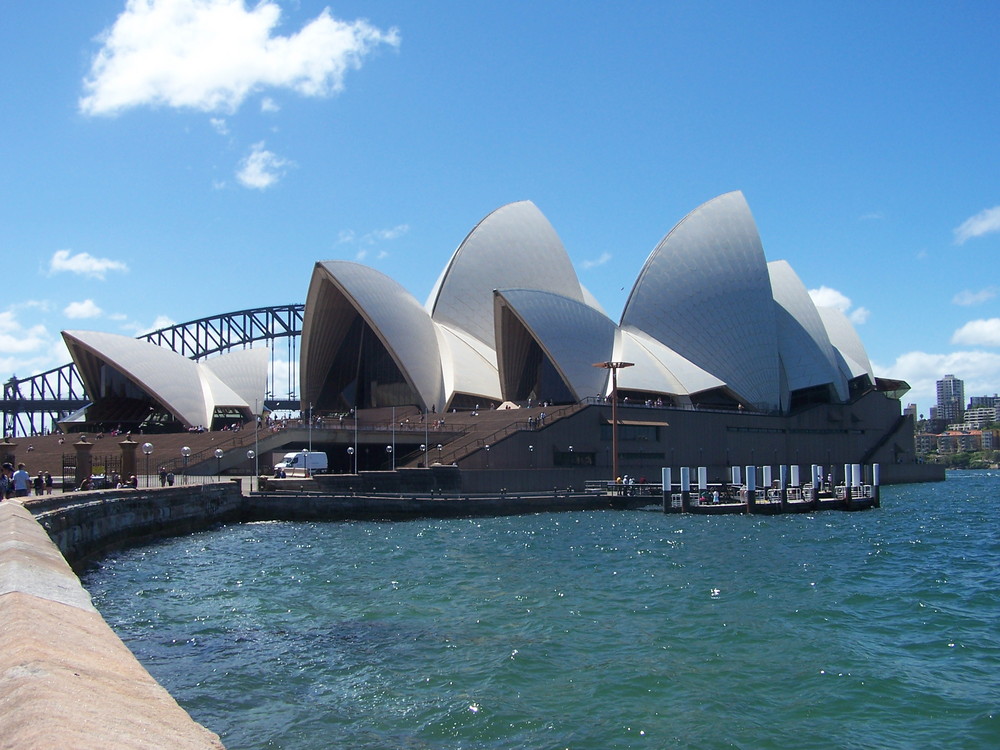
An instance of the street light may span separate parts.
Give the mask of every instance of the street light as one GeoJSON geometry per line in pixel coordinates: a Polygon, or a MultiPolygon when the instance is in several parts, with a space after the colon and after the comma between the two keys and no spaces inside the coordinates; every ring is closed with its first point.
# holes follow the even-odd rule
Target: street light
{"type": "Polygon", "coordinates": [[[181,448],[181,453],[183,458],[184,468],[184,484],[187,485],[187,479],[188,459],[192,452],[190,447],[186,446],[181,448]]]}
{"type": "Polygon", "coordinates": [[[534,445],[530,445],[528,446],[529,454],[529,467],[533,469],[533,457],[534,445]]]}
{"type": "Polygon", "coordinates": [[[151,443],[147,442],[142,445],[141,450],[145,454],[146,482],[146,487],[150,487],[149,461],[149,457],[153,451],[154,447],[151,443]]]}
{"type": "MultiPolygon", "coordinates": [[[[249,460],[254,460],[256,457],[256,453],[253,449],[249,449],[246,455],[249,460]]],[[[255,476],[257,472],[257,466],[255,461],[255,476]]],[[[253,491],[253,482],[251,482],[251,491],[253,491]]]]}
{"type": "Polygon", "coordinates": [[[395,461],[393,449],[393,445],[386,445],[386,451],[389,455],[392,460],[391,462],[392,470],[395,471],[395,461]]]}
{"type": "Polygon", "coordinates": [[[225,452],[221,448],[217,448],[214,452],[214,454],[217,460],[218,469],[217,470],[217,482],[221,476],[221,461],[225,452]]]}
{"type": "Polygon", "coordinates": [[[349,451],[349,455],[355,455],[354,466],[354,475],[358,474],[357,464],[358,444],[358,418],[357,407],[355,406],[351,411],[354,421],[354,441],[353,450],[349,451]]]}
{"type": "MultiPolygon", "coordinates": [[[[349,455],[349,462],[351,458],[355,456],[355,449],[349,446],[347,449],[348,457],[349,455]]],[[[357,461],[354,457],[353,466],[353,472],[356,476],[357,472],[357,461]]]]}
{"type": "Polygon", "coordinates": [[[596,363],[592,366],[605,369],[610,369],[612,374],[612,442],[613,480],[616,480],[618,476],[619,456],[618,445],[618,429],[617,406],[618,401],[617,390],[617,370],[633,366],[635,363],[625,362],[606,361],[604,362],[596,363]]]}
{"type": "Polygon", "coordinates": [[[420,445],[420,450],[424,455],[424,468],[428,468],[427,463],[427,445],[428,444],[424,443],[420,445]]]}
{"type": "Polygon", "coordinates": [[[490,444],[485,444],[484,449],[485,447],[486,455],[486,468],[489,469],[489,452],[491,447],[490,444]]]}
{"type": "Polygon", "coordinates": [[[438,464],[440,464],[442,455],[443,445],[439,443],[436,447],[439,455],[438,464]]]}

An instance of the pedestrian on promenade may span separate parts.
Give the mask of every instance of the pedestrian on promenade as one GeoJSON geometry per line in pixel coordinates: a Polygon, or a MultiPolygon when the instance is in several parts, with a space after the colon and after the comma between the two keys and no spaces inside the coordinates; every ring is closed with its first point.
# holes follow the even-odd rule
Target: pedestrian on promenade
{"type": "Polygon", "coordinates": [[[18,463],[18,470],[13,473],[12,481],[15,497],[25,497],[29,495],[32,483],[31,477],[26,470],[24,463],[18,463]]]}
{"type": "Polygon", "coordinates": [[[13,466],[9,463],[4,463],[0,472],[0,501],[5,500],[11,497],[13,492],[11,480],[11,477],[13,473],[13,466]]]}
{"type": "Polygon", "coordinates": [[[33,482],[34,492],[35,496],[43,496],[44,492],[44,476],[42,471],[39,471],[38,475],[34,478],[33,482]]]}

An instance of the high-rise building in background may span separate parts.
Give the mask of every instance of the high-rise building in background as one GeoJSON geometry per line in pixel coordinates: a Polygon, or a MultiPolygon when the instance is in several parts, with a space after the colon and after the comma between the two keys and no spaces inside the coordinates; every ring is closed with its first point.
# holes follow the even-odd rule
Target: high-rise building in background
{"type": "Polygon", "coordinates": [[[950,423],[961,422],[964,412],[964,381],[956,378],[951,374],[946,374],[944,378],[936,382],[937,394],[937,403],[936,416],[950,423]]]}

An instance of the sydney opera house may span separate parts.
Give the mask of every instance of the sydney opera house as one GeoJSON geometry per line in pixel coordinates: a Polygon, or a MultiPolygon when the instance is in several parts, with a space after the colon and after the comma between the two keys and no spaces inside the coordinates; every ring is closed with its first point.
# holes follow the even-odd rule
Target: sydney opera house
{"type": "MultiPolygon", "coordinates": [[[[355,262],[329,261],[315,263],[302,317],[299,371],[301,405],[319,415],[358,414],[392,408],[420,418],[447,414],[446,432],[433,437],[440,458],[454,439],[467,447],[447,453],[449,461],[467,469],[562,468],[604,478],[610,470],[611,399],[616,397],[620,457],[625,472],[655,474],[659,465],[729,465],[773,463],[913,463],[913,421],[901,415],[900,400],[907,384],[876,377],[857,333],[841,311],[817,306],[787,261],[767,262],[753,218],[742,193],[733,191],[708,201],[683,218],[647,256],[619,319],[612,318],[581,283],[555,230],[531,201],[506,204],[480,221],[453,253],[424,305],[392,277],[355,262]],[[510,425],[502,427],[497,411],[507,411],[510,425]]],[[[141,415],[144,409],[183,429],[252,418],[266,391],[266,355],[252,349],[196,362],[156,345],[107,334],[67,332],[63,334],[92,401],[85,420],[141,415]]],[[[418,433],[396,453],[423,448],[425,462],[428,438],[418,433]]],[[[339,456],[351,435],[330,435],[327,447],[339,456]]]]}

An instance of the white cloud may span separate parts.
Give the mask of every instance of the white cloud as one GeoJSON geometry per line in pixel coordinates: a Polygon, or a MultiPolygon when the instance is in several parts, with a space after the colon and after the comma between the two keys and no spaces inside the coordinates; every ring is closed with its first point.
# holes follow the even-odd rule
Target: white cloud
{"type": "Polygon", "coordinates": [[[403,224],[387,229],[381,229],[375,230],[367,235],[364,239],[373,243],[382,240],[389,241],[397,239],[405,235],[410,229],[409,225],[403,224]]]}
{"type": "Polygon", "coordinates": [[[220,135],[228,135],[229,131],[228,124],[224,118],[210,118],[209,122],[213,129],[220,135]]]}
{"type": "Polygon", "coordinates": [[[822,285],[817,289],[812,289],[808,292],[814,304],[820,307],[832,307],[843,313],[852,324],[858,325],[866,323],[871,313],[869,309],[860,306],[852,309],[852,300],[837,290],[822,285]]]}
{"type": "Polygon", "coordinates": [[[859,217],[859,221],[873,221],[882,220],[885,218],[883,212],[874,211],[863,214],[859,217]]]}
{"type": "Polygon", "coordinates": [[[955,243],[961,245],[969,239],[996,232],[1000,232],[1000,205],[986,209],[964,221],[960,226],[953,230],[955,237],[955,243]]]}
{"type": "Polygon", "coordinates": [[[43,348],[51,339],[45,327],[39,324],[26,328],[19,322],[13,310],[9,309],[0,313],[0,353],[7,354],[23,354],[37,351],[43,348]]]}
{"type": "Polygon", "coordinates": [[[329,96],[343,90],[346,71],[360,68],[363,59],[380,45],[399,46],[398,30],[381,31],[363,20],[346,22],[333,18],[327,8],[294,35],[271,36],[280,23],[281,9],[274,0],[261,0],[248,10],[244,0],[129,0],[112,27],[99,36],[101,47],[84,82],[85,95],[78,101],[81,111],[89,115],[113,115],[131,107],[162,105],[211,112],[234,112],[249,94],[266,87],[291,89],[306,97],[329,96]]]}
{"type": "Polygon", "coordinates": [[[954,332],[951,340],[951,344],[973,346],[1000,346],[1000,318],[990,318],[970,321],[954,332]]]}
{"type": "Polygon", "coordinates": [[[278,156],[272,152],[265,149],[263,141],[252,145],[251,153],[240,162],[240,167],[236,175],[239,182],[246,187],[263,190],[275,184],[283,175],[282,168],[292,165],[292,162],[278,156]]]}
{"type": "Polygon", "coordinates": [[[829,287],[821,286],[820,288],[809,290],[809,294],[815,305],[822,307],[832,307],[837,309],[846,314],[851,305],[851,300],[840,292],[829,287]]]}
{"type": "Polygon", "coordinates": [[[852,324],[859,325],[866,323],[871,314],[870,310],[864,307],[857,307],[849,313],[848,318],[852,324]]]}
{"type": "Polygon", "coordinates": [[[158,315],[151,324],[147,325],[133,321],[119,326],[122,330],[130,332],[137,337],[165,328],[175,325],[177,322],[164,315],[158,315]]]}
{"type": "Polygon", "coordinates": [[[64,308],[63,312],[66,317],[72,319],[76,319],[95,318],[101,316],[103,312],[99,306],[94,303],[92,299],[87,299],[81,302],[74,302],[70,303],[64,308]]]}
{"type": "Polygon", "coordinates": [[[96,258],[85,252],[71,255],[69,250],[57,250],[50,260],[49,273],[69,272],[97,279],[104,280],[107,272],[112,271],[126,272],[128,268],[125,263],[104,258],[96,258]]]}
{"type": "Polygon", "coordinates": [[[948,372],[965,381],[965,395],[989,395],[997,392],[1000,379],[1000,354],[981,351],[958,351],[945,354],[937,354],[916,351],[903,354],[889,367],[872,365],[878,375],[905,380],[911,387],[911,391],[903,397],[903,403],[917,403],[923,416],[929,416],[929,406],[936,403],[936,382],[948,372]]]}
{"type": "Polygon", "coordinates": [[[261,112],[268,113],[278,112],[280,110],[280,106],[270,97],[264,97],[261,101],[261,107],[260,105],[261,112]]]}
{"type": "Polygon", "coordinates": [[[985,302],[995,297],[998,292],[998,288],[994,286],[990,286],[978,291],[964,290],[955,295],[952,301],[954,304],[962,306],[974,306],[985,302]]]}
{"type": "MultiPolygon", "coordinates": [[[[355,255],[356,259],[361,260],[367,256],[369,248],[381,242],[392,241],[400,238],[408,233],[410,229],[409,224],[401,224],[391,228],[372,230],[360,236],[353,230],[342,230],[338,233],[337,244],[352,244],[362,246],[355,255]]],[[[383,249],[376,256],[381,259],[389,254],[383,249]]]]}
{"type": "Polygon", "coordinates": [[[612,255],[608,252],[604,252],[595,260],[584,260],[581,264],[582,269],[587,270],[604,265],[612,259],[612,255]]]}

